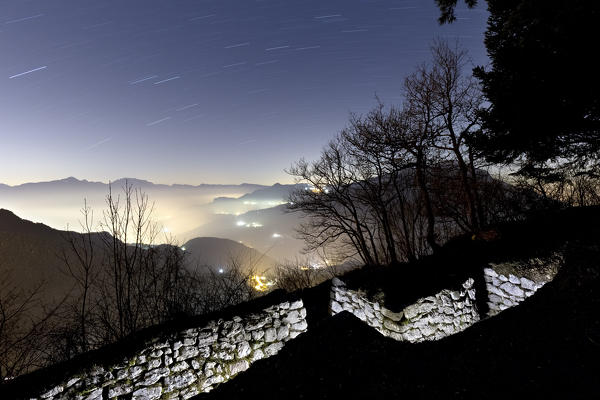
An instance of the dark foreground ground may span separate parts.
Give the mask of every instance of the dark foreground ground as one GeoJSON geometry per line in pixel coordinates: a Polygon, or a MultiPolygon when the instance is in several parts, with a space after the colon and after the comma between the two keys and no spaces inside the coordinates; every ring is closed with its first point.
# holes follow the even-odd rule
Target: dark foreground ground
{"type": "MultiPolygon", "coordinates": [[[[314,313],[307,332],[288,344],[277,356],[257,362],[247,371],[198,399],[227,399],[250,398],[270,399],[397,398],[411,399],[428,398],[444,399],[449,398],[532,398],[593,399],[600,398],[600,247],[597,233],[599,225],[596,217],[578,230],[578,222],[568,219],[566,227],[554,227],[555,234],[564,228],[577,231],[566,244],[565,265],[556,278],[519,306],[479,323],[460,334],[435,342],[417,344],[401,343],[384,337],[348,313],[342,313],[330,319],[314,313]]],[[[321,303],[328,294],[326,286],[311,292],[314,304],[321,303]]],[[[553,235],[550,230],[543,235],[553,235]]]]}

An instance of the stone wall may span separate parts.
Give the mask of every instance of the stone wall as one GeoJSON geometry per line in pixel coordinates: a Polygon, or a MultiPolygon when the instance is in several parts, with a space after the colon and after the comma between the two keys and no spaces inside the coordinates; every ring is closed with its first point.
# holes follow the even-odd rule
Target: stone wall
{"type": "Polygon", "coordinates": [[[333,278],[329,312],[333,315],[343,311],[348,311],[384,335],[400,341],[419,342],[427,340],[437,340],[464,330],[479,320],[479,314],[475,305],[475,292],[473,279],[468,279],[462,286],[461,290],[443,290],[435,295],[423,298],[399,312],[394,312],[384,307],[378,301],[369,301],[361,291],[348,289],[340,279],[333,278]]]}
{"type": "Polygon", "coordinates": [[[491,263],[484,270],[484,277],[488,294],[488,316],[493,316],[506,309],[515,306],[532,295],[540,288],[553,279],[557,272],[562,261],[560,253],[556,253],[544,259],[534,258],[525,261],[495,264],[491,263]]]}
{"type": "Polygon", "coordinates": [[[274,355],[282,349],[285,343],[307,330],[306,310],[301,299],[291,302],[284,302],[264,309],[260,312],[243,316],[235,316],[228,320],[214,320],[201,327],[189,329],[169,336],[152,340],[148,346],[117,365],[92,367],[44,392],[37,398],[47,400],[69,399],[92,400],[125,398],[138,399],[187,399],[201,392],[208,392],[215,386],[230,379],[250,366],[255,361],[274,355]]]}

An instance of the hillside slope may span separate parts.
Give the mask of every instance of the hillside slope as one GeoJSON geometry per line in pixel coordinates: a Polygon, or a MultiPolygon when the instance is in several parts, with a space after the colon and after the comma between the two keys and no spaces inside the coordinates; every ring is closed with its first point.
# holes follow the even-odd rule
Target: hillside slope
{"type": "Polygon", "coordinates": [[[259,271],[265,271],[275,266],[276,261],[254,249],[232,240],[212,237],[199,237],[187,241],[183,246],[186,250],[186,266],[193,269],[197,267],[208,266],[212,266],[216,268],[225,268],[230,267],[234,264],[239,264],[242,269],[253,268],[259,271]]]}

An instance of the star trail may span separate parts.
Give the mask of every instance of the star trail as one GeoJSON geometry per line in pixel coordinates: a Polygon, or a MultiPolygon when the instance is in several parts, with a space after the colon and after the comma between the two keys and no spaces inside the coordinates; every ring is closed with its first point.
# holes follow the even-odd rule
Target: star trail
{"type": "Polygon", "coordinates": [[[364,113],[376,104],[375,95],[388,105],[401,102],[403,79],[419,64],[428,60],[430,43],[437,37],[459,40],[469,51],[474,66],[488,63],[483,42],[487,13],[484,8],[459,9],[457,23],[440,27],[437,22],[439,12],[433,0],[334,0],[330,1],[222,0],[127,0],[90,0],[32,1],[5,0],[0,8],[0,122],[2,183],[12,184],[71,176],[104,181],[123,176],[134,176],[163,183],[242,182],[270,183],[291,181],[283,170],[299,157],[313,158],[324,144],[346,125],[350,112],[364,113]]]}

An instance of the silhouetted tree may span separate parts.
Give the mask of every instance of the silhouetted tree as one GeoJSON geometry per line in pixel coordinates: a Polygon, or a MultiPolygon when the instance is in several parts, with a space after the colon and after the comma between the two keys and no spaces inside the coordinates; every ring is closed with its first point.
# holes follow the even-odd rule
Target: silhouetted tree
{"type": "Polygon", "coordinates": [[[422,65],[405,80],[405,98],[401,109],[392,107],[387,111],[381,103],[364,116],[351,115],[348,126],[323,150],[320,159],[312,163],[300,160],[288,172],[309,187],[291,194],[289,208],[293,211],[301,211],[309,217],[298,232],[310,251],[333,243],[341,243],[354,250],[349,256],[357,255],[366,265],[397,263],[402,260],[413,260],[430,251],[437,251],[441,243],[457,233],[479,231],[489,218],[482,199],[484,186],[487,194],[492,179],[477,166],[479,159],[471,145],[481,129],[479,115],[483,100],[478,83],[463,72],[467,53],[457,45],[452,47],[442,40],[432,45],[433,63],[422,65]]]}
{"type": "MultiPolygon", "coordinates": [[[[435,0],[437,5],[440,9],[441,13],[439,20],[440,23],[447,23],[452,22],[456,20],[455,13],[455,9],[459,0],[435,0]]],[[[477,0],[464,0],[466,5],[471,8],[477,4],[477,0]]]]}
{"type": "MultiPolygon", "coordinates": [[[[491,106],[483,113],[484,133],[476,143],[477,147],[490,161],[500,163],[516,163],[522,176],[543,176],[546,181],[560,178],[554,171],[563,167],[581,172],[594,172],[600,165],[600,101],[597,94],[600,90],[600,76],[593,61],[597,22],[600,16],[600,4],[593,0],[488,0],[489,17],[485,40],[492,68],[477,67],[475,73],[482,83],[484,93],[491,106]]],[[[436,0],[441,10],[440,22],[452,22],[457,0],[436,0]]],[[[468,6],[473,6],[475,1],[467,1],[468,6]]]]}

